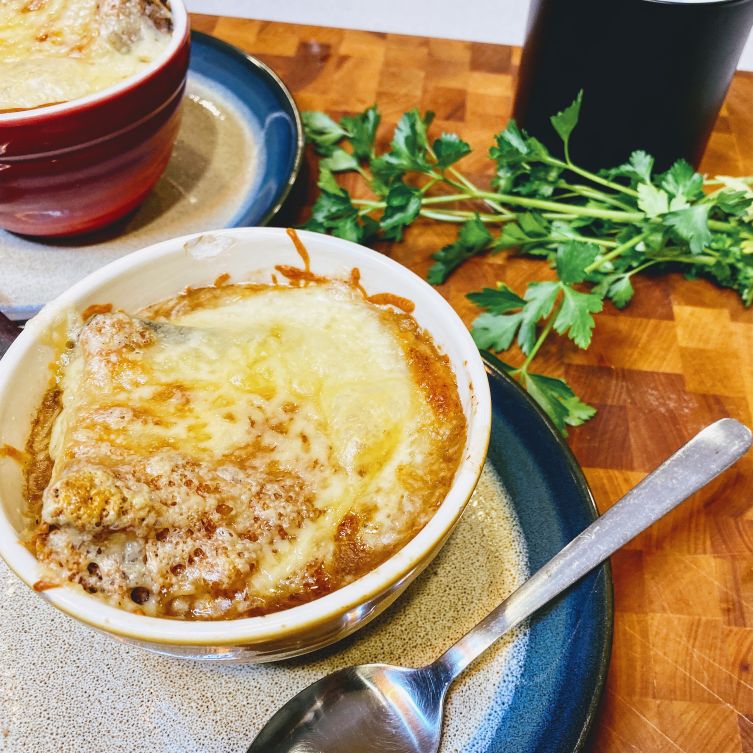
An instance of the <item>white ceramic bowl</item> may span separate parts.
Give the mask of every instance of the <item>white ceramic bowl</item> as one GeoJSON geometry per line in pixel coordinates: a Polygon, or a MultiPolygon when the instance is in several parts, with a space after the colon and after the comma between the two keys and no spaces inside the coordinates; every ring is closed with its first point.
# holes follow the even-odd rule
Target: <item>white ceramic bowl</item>
{"type": "MultiPolygon", "coordinates": [[[[487,379],[479,353],[461,319],[439,293],[411,271],[383,255],[347,241],[315,233],[299,233],[310,254],[312,272],[332,277],[348,277],[353,267],[358,268],[367,293],[390,292],[415,302],[414,317],[451,361],[468,426],[464,458],[446,498],[428,524],[403,549],[363,577],[341,589],[307,604],[265,616],[215,622],[187,621],[141,616],[111,606],[71,585],[42,591],[40,596],[65,613],[97,629],[152,650],[173,655],[220,660],[269,661],[308,652],[346,636],[375,617],[396,598],[436,554],[452,530],[475,488],[487,451],[491,421],[491,406],[487,379]]],[[[32,417],[50,380],[49,364],[54,356],[47,336],[54,322],[71,310],[78,312],[95,303],[109,303],[128,312],[177,293],[187,286],[210,285],[220,274],[229,273],[233,282],[270,280],[276,264],[300,265],[300,259],[284,229],[275,228],[237,228],[165,241],[129,255],[93,273],[46,306],[27,326],[0,362],[0,444],[24,448],[32,417]]],[[[18,539],[23,527],[22,471],[15,459],[0,456],[0,554],[13,571],[30,587],[42,577],[40,565],[18,539]]]]}

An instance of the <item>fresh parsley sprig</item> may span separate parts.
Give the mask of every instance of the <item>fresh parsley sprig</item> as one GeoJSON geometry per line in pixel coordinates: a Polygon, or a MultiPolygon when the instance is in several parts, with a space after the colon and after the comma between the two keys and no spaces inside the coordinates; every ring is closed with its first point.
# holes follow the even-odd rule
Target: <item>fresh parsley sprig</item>
{"type": "Polygon", "coordinates": [[[490,190],[478,187],[458,170],[456,164],[472,150],[456,133],[428,136],[433,114],[410,110],[399,119],[388,148],[379,151],[376,140],[380,117],[376,106],[337,122],[322,112],[304,112],[306,136],[321,156],[318,185],[320,192],[306,227],[363,243],[376,239],[400,241],[406,228],[419,217],[460,224],[455,241],[434,253],[427,280],[440,285],[464,261],[483,252],[498,253],[510,250],[542,258],[556,271],[556,281],[533,281],[519,294],[504,283],[467,295],[483,311],[472,324],[472,334],[479,347],[500,353],[517,343],[525,357],[520,366],[502,366],[523,385],[561,430],[584,423],[596,410],[579,399],[565,381],[529,371],[532,362],[552,332],[568,338],[579,348],[589,347],[597,315],[608,298],[618,309],[628,305],[633,295],[632,276],[648,269],[682,269],[688,277],[704,276],[737,291],[747,306],[753,302],[753,178],[704,177],[681,159],[660,175],[654,172],[654,159],[644,151],[634,151],[625,164],[595,172],[582,168],[571,159],[569,141],[580,114],[582,91],[571,105],[550,119],[563,144],[563,157],[558,157],[511,121],[496,137],[489,154],[495,166],[490,190]],[[340,173],[358,173],[370,191],[371,198],[353,198],[335,177],[340,173]]]}

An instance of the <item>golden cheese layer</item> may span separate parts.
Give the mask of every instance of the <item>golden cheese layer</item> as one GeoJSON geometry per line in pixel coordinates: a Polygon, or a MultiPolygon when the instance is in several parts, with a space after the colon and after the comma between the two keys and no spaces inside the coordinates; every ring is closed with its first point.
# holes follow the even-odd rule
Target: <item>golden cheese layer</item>
{"type": "Polygon", "coordinates": [[[22,110],[63,102],[88,95],[106,88],[137,73],[158,57],[168,44],[170,38],[171,20],[169,11],[160,0],[0,0],[0,112],[22,110]]]}
{"type": "Polygon", "coordinates": [[[266,613],[316,598],[361,576],[396,551],[423,527],[449,490],[465,444],[465,422],[450,365],[409,315],[366,301],[358,289],[345,283],[329,282],[300,286],[229,286],[196,290],[133,316],[109,312],[92,317],[62,360],[61,409],[50,435],[51,478],[35,508],[36,528],[30,545],[49,567],[52,579],[72,581],[120,606],[155,615],[201,619],[232,618],[266,613]]]}

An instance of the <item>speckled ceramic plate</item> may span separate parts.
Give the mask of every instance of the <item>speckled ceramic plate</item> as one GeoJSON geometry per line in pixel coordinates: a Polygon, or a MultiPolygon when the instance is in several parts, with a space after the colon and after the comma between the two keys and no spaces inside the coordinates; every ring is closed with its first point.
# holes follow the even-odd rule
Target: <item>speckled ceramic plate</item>
{"type": "Polygon", "coordinates": [[[26,238],[0,230],[0,310],[15,319],[28,319],[45,303],[94,270],[134,250],[174,237],[202,230],[266,224],[279,209],[298,175],[302,157],[304,138],[300,116],[291,95],[274,72],[258,60],[221,41],[200,32],[191,33],[191,58],[181,128],[168,168],[144,203],[129,218],[102,232],[78,239],[49,241],[26,238]]]}
{"type": "MultiPolygon", "coordinates": [[[[415,666],[431,661],[595,518],[596,510],[583,476],[564,442],[524,392],[488,360],[493,406],[493,425],[489,457],[477,489],[452,538],[429,567],[389,610],[353,636],[323,651],[286,662],[252,666],[225,666],[159,657],[115,641],[69,619],[37,597],[0,563],[0,679],[0,752],[37,753],[243,753],[262,725],[288,698],[325,673],[353,664],[378,661],[415,666]]],[[[608,666],[612,622],[611,583],[608,565],[585,578],[530,622],[494,646],[451,688],[442,753],[569,753],[580,749],[594,716],[608,666]]]]}

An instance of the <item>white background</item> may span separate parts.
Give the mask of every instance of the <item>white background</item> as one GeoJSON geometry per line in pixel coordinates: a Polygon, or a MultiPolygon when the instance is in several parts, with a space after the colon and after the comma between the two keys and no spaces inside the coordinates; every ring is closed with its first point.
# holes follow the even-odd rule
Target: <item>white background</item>
{"type": "MultiPolygon", "coordinates": [[[[528,5],[528,0],[185,0],[189,9],[195,12],[336,27],[401,33],[425,36],[519,45],[523,43],[528,5]]],[[[739,64],[742,69],[753,70],[753,35],[748,41],[739,64]]]]}

